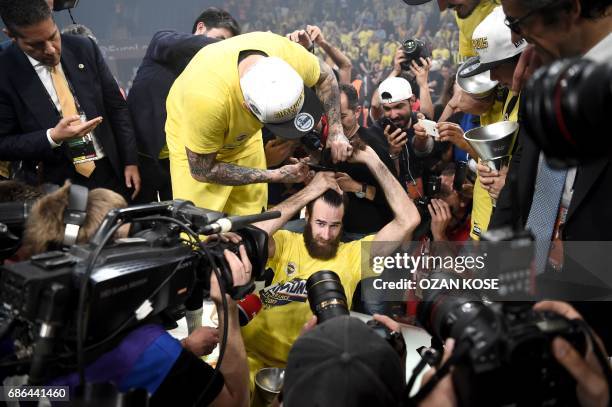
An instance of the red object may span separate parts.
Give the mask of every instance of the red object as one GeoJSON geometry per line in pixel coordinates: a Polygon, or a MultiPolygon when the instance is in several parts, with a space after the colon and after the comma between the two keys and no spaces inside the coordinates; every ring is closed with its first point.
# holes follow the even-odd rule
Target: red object
{"type": "Polygon", "coordinates": [[[239,320],[240,326],[244,326],[255,317],[262,307],[262,303],[260,299],[257,295],[253,294],[249,294],[237,303],[239,314],[239,320]]]}

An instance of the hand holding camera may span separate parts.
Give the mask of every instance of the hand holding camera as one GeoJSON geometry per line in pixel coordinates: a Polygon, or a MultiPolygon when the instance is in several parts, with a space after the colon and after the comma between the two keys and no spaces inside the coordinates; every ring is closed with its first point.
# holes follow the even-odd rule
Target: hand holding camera
{"type": "Polygon", "coordinates": [[[429,87],[428,76],[429,72],[432,66],[432,59],[429,57],[426,58],[420,57],[418,61],[413,59],[410,63],[410,71],[414,74],[417,84],[421,87],[429,87]]]}
{"type": "MultiPolygon", "coordinates": [[[[252,266],[243,243],[239,247],[240,258],[235,254],[226,248],[223,253],[231,271],[233,286],[236,287],[247,285],[251,280],[252,266]]],[[[220,308],[222,305],[222,300],[220,287],[215,273],[211,273],[210,282],[210,297],[215,304],[220,308]]],[[[227,294],[228,301],[232,301],[230,296],[227,294]]]]}
{"type": "MultiPolygon", "coordinates": [[[[558,337],[553,340],[552,347],[553,353],[558,362],[566,369],[577,382],[577,387],[576,391],[578,400],[582,406],[608,406],[610,401],[610,393],[609,384],[603,371],[594,353],[594,347],[598,347],[603,354],[608,359],[603,345],[601,340],[597,335],[593,335],[596,343],[589,343],[585,357],[581,356],[575,348],[563,338],[558,337]]],[[[582,320],[582,316],[570,305],[566,303],[557,301],[543,301],[535,305],[534,309],[538,311],[549,311],[554,312],[570,320],[582,320]]]]}

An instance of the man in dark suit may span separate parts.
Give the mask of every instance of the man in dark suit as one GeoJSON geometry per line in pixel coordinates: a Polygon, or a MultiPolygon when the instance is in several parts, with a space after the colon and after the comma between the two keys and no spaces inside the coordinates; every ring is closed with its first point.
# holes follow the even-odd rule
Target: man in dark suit
{"type": "MultiPolygon", "coordinates": [[[[557,249],[563,246],[557,241],[612,241],[612,215],[609,209],[612,205],[612,163],[610,159],[592,159],[578,166],[564,170],[551,169],[547,164],[545,155],[521,125],[520,145],[511,162],[507,179],[514,180],[501,191],[489,228],[518,224],[531,230],[536,239],[536,268],[541,289],[546,296],[574,300],[610,299],[610,282],[609,265],[603,259],[610,255],[595,244],[576,252],[576,245],[564,247],[562,253],[557,249]],[[598,265],[590,264],[593,259],[597,259],[598,265]]],[[[532,45],[523,54],[515,72],[515,82],[521,80],[521,73],[535,70],[534,61],[548,63],[560,58],[580,56],[601,63],[612,59],[612,19],[609,2],[604,0],[589,1],[579,0],[570,1],[572,7],[568,8],[566,2],[553,2],[543,6],[527,0],[502,0],[507,24],[513,32],[513,42],[523,37],[532,45]],[[525,70],[525,60],[532,64],[525,70]]],[[[573,304],[602,338],[609,350],[612,344],[612,327],[609,316],[610,302],[577,301],[573,304]]],[[[588,137],[587,133],[575,137],[588,137]]],[[[526,116],[519,120],[530,120],[526,116]]]]}
{"type": "Polygon", "coordinates": [[[142,174],[142,190],[136,201],[144,203],[158,200],[158,194],[162,201],[172,199],[169,169],[169,163],[165,133],[166,109],[166,99],[173,83],[197,52],[206,45],[240,34],[239,24],[226,11],[211,7],[203,11],[194,23],[192,34],[183,33],[167,30],[157,32],[153,37],[137,73],[127,99],[136,134],[139,154],[139,161],[142,174]]]}
{"type": "Polygon", "coordinates": [[[87,38],[60,35],[48,5],[44,0],[21,1],[17,0],[2,0],[0,14],[6,26],[5,32],[14,43],[0,54],[0,160],[24,160],[24,176],[31,182],[49,182],[62,184],[66,178],[90,188],[101,187],[112,189],[128,198],[137,194],[140,188],[135,138],[126,102],[121,95],[117,84],[104,61],[100,51],[93,41],[87,38]]]}

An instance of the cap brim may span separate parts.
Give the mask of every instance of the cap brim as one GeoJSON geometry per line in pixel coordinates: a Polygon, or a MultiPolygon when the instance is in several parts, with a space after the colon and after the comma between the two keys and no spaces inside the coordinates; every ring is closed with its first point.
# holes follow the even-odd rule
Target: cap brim
{"type": "Polygon", "coordinates": [[[467,66],[458,73],[458,77],[465,78],[471,77],[490,70],[497,66],[511,61],[516,58],[520,53],[513,56],[502,60],[494,61],[488,63],[484,63],[484,64],[479,61],[471,65],[467,66]]]}
{"type": "Polygon", "coordinates": [[[314,91],[304,85],[304,102],[301,110],[294,118],[288,121],[280,123],[264,123],[264,127],[270,130],[276,136],[286,139],[298,139],[309,133],[319,122],[324,112],[323,106],[314,91]]]}
{"type": "Polygon", "coordinates": [[[433,0],[403,0],[404,2],[405,3],[409,5],[419,5],[427,3],[433,0]]]}

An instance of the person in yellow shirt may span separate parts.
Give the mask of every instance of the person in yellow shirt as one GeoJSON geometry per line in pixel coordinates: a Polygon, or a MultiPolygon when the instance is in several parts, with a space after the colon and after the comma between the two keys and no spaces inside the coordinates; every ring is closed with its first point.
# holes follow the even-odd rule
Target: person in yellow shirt
{"type": "Polygon", "coordinates": [[[302,182],[308,174],[308,168],[304,161],[267,171],[260,129],[265,125],[275,135],[287,139],[298,139],[312,130],[318,123],[324,110],[327,115],[331,133],[327,141],[334,161],[344,161],[351,155],[352,148],[343,133],[340,117],[338,84],[330,67],[298,44],[272,33],[253,32],[210,45],[199,51],[172,86],[166,103],[167,107],[166,135],[169,152],[173,198],[193,201],[197,206],[236,215],[259,213],[267,207],[267,182],[302,182]]]}
{"type": "Polygon", "coordinates": [[[457,24],[459,28],[459,62],[463,62],[468,58],[477,55],[476,51],[472,45],[472,35],[475,29],[486,16],[490,14],[493,9],[500,4],[493,0],[447,0],[448,8],[454,9],[457,24]]]}
{"type": "MultiPolygon", "coordinates": [[[[468,77],[490,70],[491,80],[498,81],[500,87],[510,89],[515,68],[521,54],[527,46],[525,39],[513,43],[511,30],[504,24],[505,17],[501,6],[492,11],[473,32],[473,45],[478,53],[478,62],[470,67],[459,72],[459,76],[468,77]]],[[[497,199],[499,192],[503,188],[508,167],[503,167],[499,172],[491,170],[488,166],[481,163],[478,167],[478,178],[474,187],[471,238],[478,239],[487,230],[493,210],[493,199],[497,199]]],[[[518,121],[519,102],[519,96],[509,91],[503,104],[503,108],[495,114],[481,115],[481,125],[483,126],[505,120],[518,121]]]]}
{"type": "Polygon", "coordinates": [[[312,316],[307,300],[306,279],[319,270],[330,270],[337,273],[345,290],[349,306],[358,282],[362,279],[362,270],[368,272],[370,256],[386,256],[396,250],[402,241],[410,238],[410,234],[421,221],[417,209],[397,180],[369,146],[363,150],[356,149],[349,161],[366,165],[378,181],[394,214],[394,218],[377,233],[349,243],[341,243],[344,200],[334,174],[330,172],[318,172],[307,187],[276,207],[283,214],[280,218],[255,224],[270,235],[268,267],[273,268],[274,274],[272,284],[258,292],[264,308],[242,331],[250,367],[251,379],[260,368],[272,366],[284,366],[291,346],[299,334],[302,327],[312,316]],[[306,227],[303,235],[279,229],[296,213],[301,210],[306,205],[306,227]],[[366,242],[387,242],[383,244],[372,245],[369,252],[366,242]],[[362,256],[363,249],[370,253],[362,256]]]}

